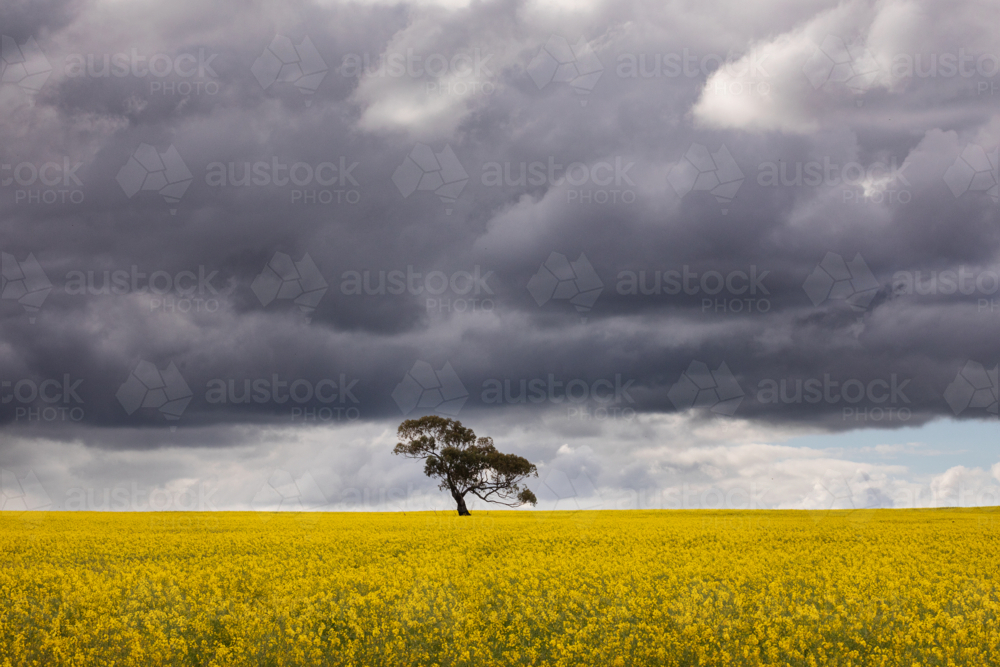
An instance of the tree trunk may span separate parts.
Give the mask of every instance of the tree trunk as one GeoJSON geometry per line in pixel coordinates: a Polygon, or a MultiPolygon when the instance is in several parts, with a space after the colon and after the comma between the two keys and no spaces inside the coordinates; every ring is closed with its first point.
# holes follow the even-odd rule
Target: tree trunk
{"type": "Polygon", "coordinates": [[[467,507],[463,496],[456,494],[452,494],[457,504],[457,508],[459,516],[472,516],[467,507]]]}

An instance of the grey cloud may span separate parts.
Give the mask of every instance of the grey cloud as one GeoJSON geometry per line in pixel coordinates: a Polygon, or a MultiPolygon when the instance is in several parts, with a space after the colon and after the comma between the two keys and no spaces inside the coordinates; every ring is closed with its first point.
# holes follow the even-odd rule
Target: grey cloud
{"type": "MultiPolygon", "coordinates": [[[[640,432],[640,418],[682,417],[707,427],[735,418],[767,428],[836,432],[921,425],[935,419],[996,420],[988,406],[971,405],[956,413],[944,393],[970,360],[992,370],[1000,358],[1000,228],[995,151],[1000,135],[993,108],[1000,74],[894,76],[889,67],[897,55],[990,54],[996,35],[970,4],[909,19],[905,5],[810,4],[668,17],[656,3],[596,3],[567,18],[526,4],[499,2],[461,8],[303,3],[253,15],[191,5],[122,10],[86,4],[14,7],[8,33],[18,44],[35,35],[54,70],[37,95],[4,82],[0,98],[0,245],[12,268],[34,256],[53,287],[29,314],[15,267],[6,272],[0,308],[0,378],[0,421],[9,433],[121,450],[179,446],[235,449],[252,429],[313,427],[322,412],[331,428],[384,427],[431,406],[404,413],[392,393],[418,361],[439,369],[449,362],[468,394],[460,419],[529,419],[545,432],[577,436],[609,411],[640,432]],[[669,396],[693,362],[730,370],[744,395],[731,418],[712,411],[714,386],[700,386],[690,413],[669,396]],[[528,287],[552,253],[592,266],[585,308],[567,293],[539,300],[528,287]],[[326,69],[304,83],[287,71],[253,67],[278,34],[294,47],[308,37],[326,69]],[[862,46],[880,67],[878,76],[846,89],[832,72],[841,51],[819,48],[828,34],[862,46]],[[134,50],[172,73],[92,76],[86,63],[134,50]],[[186,188],[164,190],[155,163],[123,170],[143,144],[192,175],[186,188]],[[150,382],[118,394],[141,363],[182,376],[191,395],[150,382]],[[561,74],[532,79],[530,65],[553,35],[581,52],[558,53],[561,74]],[[314,273],[266,274],[277,253],[316,268],[314,273]],[[815,379],[828,394],[813,402],[795,388],[815,379]],[[570,84],[575,58],[595,77],[570,84]],[[807,62],[834,64],[821,82],[807,62]],[[371,66],[363,74],[349,71],[354,55],[371,66]],[[417,67],[412,75],[389,69],[393,62],[417,67]],[[274,291],[252,289],[265,273],[274,291]],[[481,77],[465,73],[484,57],[481,77]],[[82,53],[84,73],[67,68],[82,53]],[[65,388],[79,380],[80,402],[65,388]]],[[[620,465],[640,480],[653,474],[626,460],[620,465]]],[[[846,71],[868,62],[853,45],[846,71]]],[[[543,460],[563,460],[550,446],[543,460]]]]}

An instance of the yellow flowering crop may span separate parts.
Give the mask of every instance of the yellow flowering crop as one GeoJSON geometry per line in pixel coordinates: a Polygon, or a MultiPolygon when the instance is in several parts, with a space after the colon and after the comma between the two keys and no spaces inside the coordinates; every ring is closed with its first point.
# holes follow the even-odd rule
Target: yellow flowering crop
{"type": "Polygon", "coordinates": [[[0,514],[0,666],[265,665],[462,665],[631,665],[1000,665],[1000,526],[992,509],[843,512],[630,511],[626,512],[475,512],[472,517],[426,513],[257,514],[253,513],[94,513],[0,514]]]}

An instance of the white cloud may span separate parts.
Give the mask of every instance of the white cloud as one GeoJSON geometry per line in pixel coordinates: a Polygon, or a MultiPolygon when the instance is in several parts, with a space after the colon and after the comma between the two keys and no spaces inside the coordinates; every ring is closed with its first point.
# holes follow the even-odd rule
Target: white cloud
{"type": "Polygon", "coordinates": [[[994,33],[984,28],[970,34],[969,26],[985,23],[982,4],[959,1],[943,10],[904,0],[892,0],[871,6],[860,2],[844,2],[773,38],[748,44],[741,60],[719,69],[708,79],[692,112],[696,121],[712,127],[808,134],[835,125],[880,123],[891,117],[893,127],[926,127],[928,122],[944,125],[946,116],[957,122],[968,112],[963,106],[928,104],[976,94],[970,87],[991,78],[997,58],[994,33]],[[866,91],[888,90],[894,98],[880,101],[880,113],[866,114],[860,109],[866,91]],[[964,57],[966,73],[949,74],[945,61],[964,57]]]}
{"type": "MultiPolygon", "coordinates": [[[[465,424],[493,437],[500,450],[521,454],[539,466],[539,478],[527,482],[541,499],[540,509],[563,506],[571,496],[581,509],[667,509],[729,507],[735,509],[858,509],[1000,504],[1000,462],[989,471],[957,465],[936,476],[915,475],[903,464],[851,460],[832,437],[829,449],[782,444],[802,431],[760,426],[733,419],[700,420],[681,415],[641,416],[632,421],[575,423],[556,410],[542,416],[518,418],[480,413],[466,417],[465,424]]],[[[0,466],[22,477],[33,470],[56,508],[150,510],[150,498],[156,499],[153,509],[191,509],[194,502],[209,510],[247,510],[270,479],[285,478],[307,482],[322,493],[321,509],[381,511],[451,510],[452,501],[422,474],[422,466],[393,456],[395,421],[326,427],[284,428],[215,427],[185,430],[186,446],[166,446],[148,451],[99,449],[41,438],[13,440],[0,458],[0,466]],[[217,447],[208,443],[220,441],[243,442],[237,446],[217,447]]],[[[877,453],[911,453],[918,445],[878,445],[877,453]]]]}

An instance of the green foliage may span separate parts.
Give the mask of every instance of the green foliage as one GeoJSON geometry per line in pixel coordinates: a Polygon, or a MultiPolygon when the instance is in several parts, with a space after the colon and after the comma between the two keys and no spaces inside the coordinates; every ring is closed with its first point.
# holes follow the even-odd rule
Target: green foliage
{"type": "Polygon", "coordinates": [[[527,487],[520,484],[527,476],[537,476],[537,467],[524,458],[513,454],[502,454],[495,447],[491,437],[476,437],[474,432],[455,420],[432,415],[417,419],[403,421],[397,433],[400,440],[394,448],[394,454],[425,460],[425,475],[441,480],[439,488],[450,491],[457,502],[469,493],[485,501],[514,507],[525,504],[536,505],[536,496],[527,487]]]}

